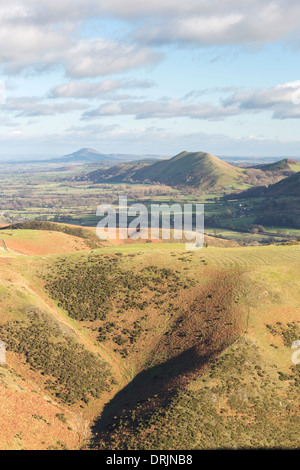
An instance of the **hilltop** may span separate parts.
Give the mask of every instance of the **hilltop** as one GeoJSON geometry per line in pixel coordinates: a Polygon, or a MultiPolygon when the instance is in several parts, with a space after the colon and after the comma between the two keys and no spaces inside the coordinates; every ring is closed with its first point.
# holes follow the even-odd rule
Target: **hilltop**
{"type": "MultiPolygon", "coordinates": [[[[67,253],[90,251],[101,247],[118,245],[145,244],[147,240],[134,240],[129,237],[123,240],[105,240],[100,241],[96,234],[96,230],[94,227],[86,228],[50,222],[40,221],[32,221],[28,222],[17,223],[7,226],[0,227],[0,248],[4,248],[5,251],[27,255],[45,255],[67,253]]],[[[234,241],[221,239],[205,235],[204,242],[207,246],[224,247],[233,247],[239,245],[234,241]]],[[[164,240],[154,240],[153,243],[162,243],[164,240]]],[[[176,239],[172,241],[176,244],[176,239]]]]}
{"type": "Polygon", "coordinates": [[[116,169],[108,170],[104,171],[100,170],[87,174],[86,178],[98,183],[106,181],[115,182],[126,181],[144,183],[160,183],[171,186],[180,187],[186,186],[195,187],[200,187],[203,189],[220,189],[236,185],[242,183],[247,177],[244,170],[233,166],[214,156],[208,153],[202,152],[188,152],[184,151],[170,159],[156,162],[152,164],[145,164],[141,167],[137,166],[120,166],[116,169]]]}
{"type": "Polygon", "coordinates": [[[244,174],[242,170],[227,163],[211,154],[204,152],[188,152],[184,151],[169,160],[156,163],[148,167],[138,170],[134,176],[134,179],[139,180],[157,182],[172,186],[179,186],[184,185],[198,187],[200,186],[205,189],[210,187],[223,188],[233,185],[240,182],[244,179],[244,174]]]}
{"type": "Polygon", "coordinates": [[[61,162],[77,161],[84,162],[110,161],[116,161],[116,157],[112,155],[109,155],[103,154],[93,149],[89,148],[83,148],[79,150],[68,155],[66,155],[57,159],[61,162]]]}
{"type": "Polygon", "coordinates": [[[162,184],[177,188],[193,188],[202,190],[206,192],[217,192],[222,191],[231,192],[244,190],[248,187],[274,184],[291,175],[300,168],[299,163],[291,159],[287,159],[270,164],[242,168],[232,165],[213,155],[205,152],[188,152],[184,151],[170,159],[153,162],[147,160],[115,165],[110,168],[96,170],[79,176],[77,180],[86,180],[95,183],[123,183],[162,184]]]}
{"type": "Polygon", "coordinates": [[[259,169],[263,171],[276,171],[285,170],[289,171],[298,172],[300,169],[300,164],[294,159],[287,158],[279,161],[268,164],[262,164],[251,167],[249,168],[258,169],[259,169]]]}

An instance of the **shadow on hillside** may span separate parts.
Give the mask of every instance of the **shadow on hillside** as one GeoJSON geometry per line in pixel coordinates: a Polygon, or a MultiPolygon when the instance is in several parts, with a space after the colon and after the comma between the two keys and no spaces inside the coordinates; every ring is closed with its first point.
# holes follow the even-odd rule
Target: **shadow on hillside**
{"type": "MultiPolygon", "coordinates": [[[[165,408],[174,396],[177,390],[185,385],[211,362],[221,351],[210,351],[206,353],[199,351],[197,347],[192,348],[165,362],[140,373],[106,405],[102,414],[95,423],[92,429],[93,435],[90,446],[92,448],[97,448],[99,441],[109,444],[110,440],[109,435],[111,431],[111,425],[133,410],[135,411],[136,419],[144,420],[148,414],[160,408],[165,408]]],[[[134,427],[130,421],[127,429],[130,430],[130,426],[134,427]]]]}

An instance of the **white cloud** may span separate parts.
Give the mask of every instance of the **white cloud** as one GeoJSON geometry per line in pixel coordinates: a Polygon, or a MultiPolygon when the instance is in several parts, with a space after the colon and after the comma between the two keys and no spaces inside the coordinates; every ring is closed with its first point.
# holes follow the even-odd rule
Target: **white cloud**
{"type": "Polygon", "coordinates": [[[66,35],[60,31],[53,31],[46,29],[42,30],[35,26],[17,25],[12,28],[0,24],[0,63],[2,68],[8,73],[18,73],[27,68],[41,69],[55,65],[61,61],[63,51],[67,49],[70,45],[70,41],[66,35]]]}
{"type": "Polygon", "coordinates": [[[130,79],[124,80],[108,79],[100,82],[70,82],[57,86],[50,92],[50,96],[54,98],[98,98],[105,97],[112,92],[129,89],[146,89],[154,86],[154,83],[148,80],[140,80],[130,79]]]}
{"type": "Polygon", "coordinates": [[[90,77],[94,77],[127,71],[127,70],[158,61],[161,56],[153,52],[148,48],[139,48],[133,45],[123,44],[113,40],[106,40],[99,38],[94,39],[84,39],[80,40],[72,47],[67,52],[65,62],[66,71],[68,75],[77,78],[90,77]]]}
{"type": "MultiPolygon", "coordinates": [[[[79,34],[81,23],[71,19],[72,15],[63,16],[63,6],[67,4],[62,0],[60,9],[45,2],[45,14],[48,6],[53,13],[57,13],[57,18],[53,15],[53,22],[51,22],[51,14],[46,23],[42,24],[37,14],[42,2],[29,2],[27,11],[12,4],[11,8],[0,6],[0,64],[5,73],[12,74],[18,74],[26,70],[40,71],[59,66],[71,77],[79,78],[100,76],[122,72],[151,63],[155,63],[161,58],[160,54],[153,51],[148,47],[139,46],[125,40],[121,42],[114,39],[103,38],[99,36],[94,38],[81,38],[79,34]]],[[[75,9],[72,1],[72,10],[77,10],[75,9]]]]}
{"type": "Polygon", "coordinates": [[[17,117],[25,117],[48,116],[52,116],[52,115],[69,113],[78,110],[82,110],[87,109],[88,105],[75,102],[51,103],[51,104],[40,101],[40,98],[36,97],[9,97],[6,101],[2,108],[6,113],[11,112],[17,117]]]}
{"type": "MultiPolygon", "coordinates": [[[[260,111],[271,111],[273,119],[295,119],[300,118],[300,81],[296,81],[277,85],[273,87],[253,90],[243,91],[238,90],[216,105],[209,102],[195,102],[193,99],[205,94],[206,90],[194,91],[184,96],[182,100],[168,99],[162,99],[155,101],[134,101],[130,100],[108,101],[100,105],[98,108],[86,111],[82,116],[82,120],[90,120],[105,116],[114,116],[131,115],[138,119],[160,118],[163,119],[170,118],[187,117],[193,119],[202,119],[210,121],[217,121],[226,119],[226,117],[256,113],[260,111]]],[[[235,87],[229,87],[218,91],[227,93],[235,87]]]]}
{"type": "Polygon", "coordinates": [[[238,106],[241,111],[251,111],[268,110],[273,111],[273,118],[277,119],[300,118],[300,81],[295,81],[277,85],[273,87],[247,91],[240,91],[235,93],[227,99],[223,101],[224,106],[238,106]]]}
{"type": "Polygon", "coordinates": [[[153,0],[149,2],[142,2],[135,0],[76,0],[61,0],[57,2],[50,0],[11,0],[9,4],[5,1],[0,2],[0,66],[8,73],[20,73],[28,68],[40,70],[55,66],[62,66],[69,76],[76,78],[93,77],[122,72],[151,63],[155,63],[160,57],[151,49],[142,44],[156,45],[174,43],[185,43],[203,46],[236,44],[234,45],[261,44],[290,38],[299,39],[300,5],[297,0],[254,0],[250,1],[232,0],[187,0],[183,1],[167,0],[153,0]],[[87,19],[100,20],[104,25],[108,18],[121,18],[128,23],[131,33],[117,41],[101,35],[101,25],[95,38],[80,37],[81,27],[87,19]]]}
{"type": "Polygon", "coordinates": [[[166,18],[151,18],[135,30],[134,37],[140,42],[159,45],[177,42],[182,43],[190,43],[201,46],[262,44],[285,39],[290,39],[292,35],[299,39],[300,3],[293,0],[283,2],[279,0],[270,1],[258,0],[250,2],[242,1],[227,1],[213,0],[209,2],[200,1],[197,5],[187,2],[191,8],[182,14],[172,15],[166,18]]]}
{"type": "Polygon", "coordinates": [[[149,24],[140,28],[135,31],[134,36],[137,40],[144,42],[158,44],[162,44],[174,42],[199,43],[202,45],[211,45],[227,43],[232,31],[235,26],[240,24],[243,20],[243,16],[239,14],[230,14],[222,16],[195,16],[175,19],[171,21],[161,22],[157,25],[153,24],[149,24]]]}
{"type": "Polygon", "coordinates": [[[175,100],[170,100],[168,101],[150,101],[138,102],[134,101],[118,102],[108,102],[91,111],[84,113],[82,117],[83,120],[89,120],[105,116],[134,115],[137,119],[160,118],[187,117],[196,119],[217,120],[221,120],[229,116],[237,114],[238,108],[233,106],[231,107],[227,107],[215,106],[209,103],[204,103],[184,104],[183,102],[175,100]]]}
{"type": "MultiPolygon", "coordinates": [[[[215,16],[216,12],[222,17],[232,13],[248,17],[252,20],[261,20],[264,15],[265,24],[277,22],[281,30],[294,28],[297,23],[294,13],[299,13],[299,2],[295,0],[252,0],[251,2],[244,0],[187,0],[183,1],[175,0],[154,0],[148,2],[137,0],[90,0],[61,0],[57,2],[50,0],[11,0],[9,10],[19,10],[33,21],[40,23],[45,22],[65,22],[84,19],[82,18],[108,17],[108,16],[130,20],[143,19],[151,17],[164,19],[201,16],[208,18],[215,16]],[[286,14],[279,18],[282,13],[286,14]],[[286,21],[281,21],[282,17],[286,21]]],[[[2,9],[7,10],[7,2],[3,3],[2,9]]]]}

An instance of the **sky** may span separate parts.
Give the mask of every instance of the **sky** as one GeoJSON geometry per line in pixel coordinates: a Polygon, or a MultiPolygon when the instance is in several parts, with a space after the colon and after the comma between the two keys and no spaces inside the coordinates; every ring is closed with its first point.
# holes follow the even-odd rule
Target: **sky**
{"type": "Polygon", "coordinates": [[[150,0],[58,0],[0,0],[0,160],[42,158],[66,155],[86,146],[103,153],[113,153],[172,156],[182,151],[205,151],[220,156],[283,156],[300,157],[300,2],[296,0],[150,0]]]}

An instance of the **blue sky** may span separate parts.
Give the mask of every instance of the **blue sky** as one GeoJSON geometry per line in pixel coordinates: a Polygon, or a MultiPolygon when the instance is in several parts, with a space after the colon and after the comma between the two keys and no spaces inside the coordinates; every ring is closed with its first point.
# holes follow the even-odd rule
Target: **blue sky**
{"type": "Polygon", "coordinates": [[[70,153],[82,147],[91,147],[103,153],[129,153],[173,155],[182,151],[205,151],[222,156],[300,156],[299,120],[300,116],[300,3],[294,0],[227,0],[153,0],[147,3],[134,0],[62,0],[55,2],[48,0],[0,0],[0,159],[58,156],[70,153]]]}

